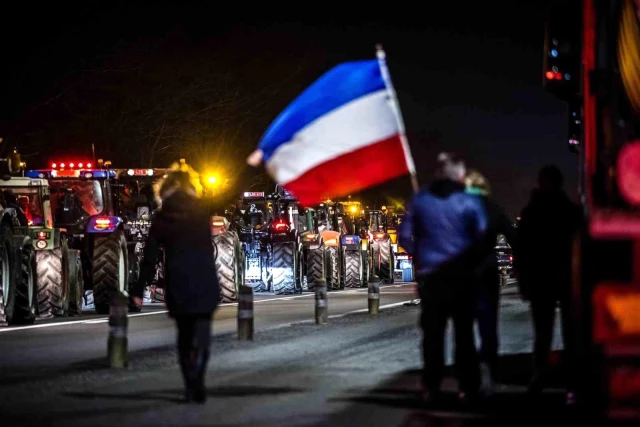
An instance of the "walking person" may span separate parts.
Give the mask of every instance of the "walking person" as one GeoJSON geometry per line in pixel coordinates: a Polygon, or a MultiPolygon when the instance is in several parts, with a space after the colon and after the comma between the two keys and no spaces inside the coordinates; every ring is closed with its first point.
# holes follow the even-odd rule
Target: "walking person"
{"type": "Polygon", "coordinates": [[[166,283],[165,298],[169,314],[176,321],[178,354],[185,385],[185,400],[205,403],[206,395],[204,379],[209,358],[209,352],[212,316],[218,304],[220,293],[213,256],[210,220],[187,171],[172,171],[166,177],[159,190],[161,206],[154,214],[141,266],[140,276],[133,293],[135,303],[141,306],[144,289],[153,276],[161,245],[165,252],[166,283]]]}
{"type": "Polygon", "coordinates": [[[423,330],[423,355],[424,363],[423,380],[424,390],[423,399],[427,404],[437,401],[441,394],[440,388],[444,369],[444,343],[447,320],[452,317],[455,330],[455,358],[460,400],[467,401],[477,396],[479,385],[479,375],[473,328],[475,297],[472,280],[472,268],[477,261],[473,252],[474,246],[486,230],[486,218],[483,206],[478,198],[465,193],[464,179],[466,171],[464,161],[452,154],[439,154],[435,180],[428,189],[420,191],[414,198],[399,233],[400,245],[413,256],[416,263],[417,278],[421,300],[421,314],[420,323],[423,330]]]}
{"type": "Polygon", "coordinates": [[[467,193],[477,196],[481,200],[487,219],[487,230],[484,237],[479,243],[480,255],[478,265],[474,272],[477,294],[476,316],[481,343],[479,354],[480,358],[481,390],[486,395],[492,394],[495,376],[498,366],[499,333],[498,328],[498,317],[500,286],[500,275],[495,247],[499,234],[504,235],[511,247],[516,245],[516,232],[509,219],[501,208],[490,199],[491,191],[490,185],[486,178],[477,171],[473,170],[468,172],[465,181],[467,193]]]}
{"type": "Polygon", "coordinates": [[[514,260],[521,292],[525,298],[530,300],[535,337],[534,342],[534,374],[529,387],[529,393],[540,393],[544,387],[550,363],[550,354],[557,305],[561,310],[562,328],[564,348],[564,368],[567,380],[567,403],[573,403],[575,399],[574,390],[574,376],[571,368],[574,348],[570,331],[571,270],[572,266],[572,240],[581,223],[582,214],[579,206],[571,201],[563,189],[563,174],[555,165],[546,165],[540,169],[538,177],[538,187],[532,191],[530,202],[523,210],[517,231],[518,239],[514,260]]]}

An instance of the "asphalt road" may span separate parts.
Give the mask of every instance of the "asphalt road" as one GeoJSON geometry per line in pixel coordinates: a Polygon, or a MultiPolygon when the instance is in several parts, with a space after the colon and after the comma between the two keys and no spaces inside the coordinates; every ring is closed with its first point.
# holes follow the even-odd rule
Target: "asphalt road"
{"type": "MultiPolygon", "coordinates": [[[[563,409],[563,391],[554,383],[542,400],[532,405],[524,394],[529,373],[532,338],[527,304],[520,301],[511,289],[505,289],[501,306],[501,385],[494,401],[481,407],[461,407],[451,398],[442,408],[426,409],[418,401],[421,335],[417,325],[419,307],[402,304],[414,297],[414,285],[382,287],[381,305],[385,307],[378,316],[366,314],[366,289],[333,293],[329,297],[330,322],[326,325],[315,325],[313,321],[314,296],[296,296],[285,299],[265,297],[255,304],[257,334],[252,342],[238,341],[235,336],[236,307],[225,306],[217,313],[211,363],[207,378],[209,399],[205,406],[181,404],[182,384],[173,347],[174,327],[164,313],[131,316],[130,367],[122,370],[110,370],[105,365],[107,323],[40,322],[45,327],[0,332],[0,416],[3,425],[100,426],[284,426],[440,426],[479,425],[539,425],[552,419],[556,422],[572,416],[563,409]]],[[[445,382],[445,389],[453,394],[456,382],[450,376],[445,382]]],[[[451,353],[451,339],[449,335],[447,353],[451,353]]]]}

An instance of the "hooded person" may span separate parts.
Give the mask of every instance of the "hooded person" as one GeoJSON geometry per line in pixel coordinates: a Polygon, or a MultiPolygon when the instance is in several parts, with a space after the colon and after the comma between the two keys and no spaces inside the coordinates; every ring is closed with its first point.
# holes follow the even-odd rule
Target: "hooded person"
{"type": "Polygon", "coordinates": [[[165,301],[171,317],[175,319],[178,331],[177,343],[179,358],[185,384],[185,397],[187,401],[205,402],[206,398],[204,379],[209,356],[212,316],[218,305],[220,293],[213,256],[210,219],[198,195],[198,191],[189,172],[180,169],[169,172],[158,188],[162,206],[154,213],[151,225],[138,280],[133,293],[135,303],[141,306],[143,290],[153,278],[155,265],[162,245],[165,255],[165,301]]]}
{"type": "Polygon", "coordinates": [[[483,391],[487,394],[491,394],[493,390],[493,384],[497,366],[499,342],[498,337],[498,315],[500,284],[500,276],[495,248],[499,235],[503,235],[513,248],[516,244],[516,231],[503,209],[491,200],[491,186],[485,177],[477,171],[469,170],[465,178],[466,192],[479,198],[484,208],[487,219],[487,230],[482,240],[478,242],[479,258],[478,264],[474,272],[477,294],[476,315],[481,343],[479,352],[482,383],[483,391]]]}
{"type": "Polygon", "coordinates": [[[452,317],[455,331],[455,357],[459,388],[459,396],[464,402],[476,396],[479,390],[479,371],[473,331],[475,296],[472,271],[477,259],[474,251],[486,228],[486,215],[481,201],[476,197],[465,193],[464,179],[466,171],[464,161],[452,154],[442,152],[439,156],[435,180],[427,190],[422,190],[415,195],[398,233],[401,246],[412,255],[416,265],[418,286],[421,299],[421,326],[423,330],[423,356],[424,360],[423,381],[424,390],[423,399],[424,403],[433,403],[439,397],[444,368],[444,339],[448,319],[452,317]]]}
{"type": "Polygon", "coordinates": [[[572,404],[576,398],[574,388],[575,374],[572,369],[572,362],[575,357],[573,340],[570,332],[571,316],[570,312],[572,267],[572,248],[574,235],[580,228],[583,218],[580,206],[570,200],[564,189],[564,176],[556,165],[545,165],[538,172],[538,186],[532,191],[530,201],[522,211],[517,231],[518,243],[515,253],[514,260],[520,288],[524,297],[530,300],[534,330],[534,374],[529,387],[529,392],[536,394],[542,392],[549,370],[551,345],[553,336],[553,328],[556,315],[556,306],[560,306],[564,347],[564,365],[567,378],[567,403],[572,404]]]}

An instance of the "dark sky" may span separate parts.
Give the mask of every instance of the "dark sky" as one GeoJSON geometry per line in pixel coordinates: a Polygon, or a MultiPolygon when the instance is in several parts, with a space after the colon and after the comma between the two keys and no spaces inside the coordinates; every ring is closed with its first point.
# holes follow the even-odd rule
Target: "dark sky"
{"type": "MultiPolygon", "coordinates": [[[[162,6],[148,2],[99,2],[32,4],[15,5],[3,11],[0,26],[0,46],[3,56],[0,79],[0,136],[9,133],[19,141],[20,135],[11,133],[12,125],[31,108],[47,99],[56,83],[141,37],[161,37],[180,30],[192,44],[206,45],[209,53],[241,65],[252,56],[261,55],[263,63],[245,70],[249,80],[254,77],[288,85],[283,99],[274,99],[265,113],[255,118],[255,127],[263,130],[290,100],[322,73],[340,62],[374,57],[374,45],[382,42],[387,53],[390,70],[398,94],[421,184],[429,180],[434,157],[440,150],[453,150],[465,156],[469,164],[487,175],[494,189],[495,198],[514,216],[526,202],[538,168],[545,163],[557,163],[566,174],[567,189],[572,197],[576,194],[576,158],[566,149],[566,106],[543,91],[541,85],[542,38],[545,1],[522,0],[514,1],[474,2],[468,1],[420,2],[420,6],[408,7],[409,2],[391,2],[362,10],[345,10],[340,4],[300,3],[298,8],[276,11],[273,7],[255,6],[248,2],[236,7],[215,2],[162,2],[162,6]],[[276,65],[284,60],[297,65],[290,75],[283,75],[276,65]]],[[[405,196],[410,192],[408,179],[401,179],[369,193],[381,203],[385,202],[382,194],[405,196]]],[[[246,140],[247,154],[258,143],[246,140]]]]}

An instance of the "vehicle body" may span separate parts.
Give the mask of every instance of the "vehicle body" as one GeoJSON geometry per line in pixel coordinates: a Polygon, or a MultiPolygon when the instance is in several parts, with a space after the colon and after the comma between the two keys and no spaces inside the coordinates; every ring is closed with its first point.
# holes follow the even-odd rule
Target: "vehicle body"
{"type": "Polygon", "coordinates": [[[342,230],[341,241],[345,286],[348,287],[362,287],[367,286],[373,275],[373,249],[370,240],[370,236],[368,232],[368,223],[364,215],[364,211],[360,202],[356,201],[343,201],[335,204],[336,214],[338,215],[342,230]]]}
{"type": "Polygon", "coordinates": [[[510,276],[512,272],[513,268],[513,255],[511,247],[506,240],[505,235],[498,235],[495,248],[499,273],[503,276],[510,276]]]}
{"type": "MultiPolygon", "coordinates": [[[[27,172],[27,177],[47,179],[50,187],[50,200],[54,226],[66,230],[67,247],[80,251],[85,289],[92,291],[86,296],[88,305],[92,300],[96,313],[108,314],[111,298],[117,291],[127,295],[129,286],[128,250],[125,231],[126,221],[119,215],[117,189],[113,187],[117,171],[110,169],[110,162],[99,162],[98,168],[93,168],[92,162],[66,162],[53,163],[51,169],[33,170],[27,172]]],[[[130,305],[130,310],[138,310],[134,305],[130,305]]]]}
{"type": "MultiPolygon", "coordinates": [[[[152,221],[152,216],[158,206],[156,198],[156,185],[167,174],[167,169],[149,168],[139,168],[137,169],[116,169],[116,179],[110,184],[116,196],[117,213],[124,221],[124,231],[128,252],[128,278],[129,286],[135,284],[139,277],[140,271],[140,264],[143,258],[144,251],[152,221]]],[[[156,302],[164,301],[165,280],[164,259],[164,250],[160,247],[160,254],[157,261],[154,275],[148,289],[145,290],[145,299],[156,302]]]]}
{"type": "Polygon", "coordinates": [[[640,295],[640,220],[637,164],[640,157],[640,98],[638,90],[640,86],[640,27],[638,3],[630,0],[576,0],[559,2],[552,11],[545,36],[545,60],[543,78],[547,90],[569,105],[568,147],[579,156],[580,194],[586,221],[574,241],[572,298],[573,306],[571,329],[577,345],[575,367],[580,374],[578,391],[591,418],[605,424],[600,418],[631,419],[637,422],[640,417],[640,402],[637,398],[640,387],[640,323],[636,322],[640,295]]]}
{"type": "Polygon", "coordinates": [[[340,248],[340,232],[333,229],[332,212],[329,205],[322,203],[311,208],[305,209],[304,215],[306,231],[301,233],[301,239],[303,247],[304,273],[306,278],[307,290],[313,290],[313,281],[320,279],[326,280],[328,290],[336,290],[344,288],[344,282],[342,278],[342,268],[340,248]]]}
{"type": "Polygon", "coordinates": [[[267,196],[264,192],[244,192],[234,215],[234,225],[239,235],[245,255],[245,282],[253,287],[256,292],[270,291],[276,294],[289,294],[301,291],[303,282],[301,257],[302,247],[297,227],[298,219],[297,201],[289,194],[277,188],[275,193],[267,196]]]}
{"type": "Polygon", "coordinates": [[[415,280],[413,256],[407,253],[398,243],[398,232],[405,214],[397,213],[394,211],[386,211],[387,234],[390,236],[392,249],[394,258],[394,280],[400,282],[411,282],[415,280]]]}
{"type": "Polygon", "coordinates": [[[67,245],[66,230],[54,227],[50,201],[50,191],[47,179],[23,177],[8,177],[0,182],[0,188],[7,199],[7,193],[11,193],[15,198],[20,211],[28,223],[28,233],[33,242],[37,267],[36,274],[38,313],[40,317],[76,315],[81,313],[83,304],[84,288],[80,251],[71,249],[67,245]]]}
{"type": "Polygon", "coordinates": [[[389,284],[394,282],[394,271],[395,263],[392,238],[387,232],[387,219],[382,210],[369,210],[366,215],[368,223],[368,233],[372,246],[373,254],[372,258],[373,262],[373,274],[378,276],[381,282],[389,284]]]}

